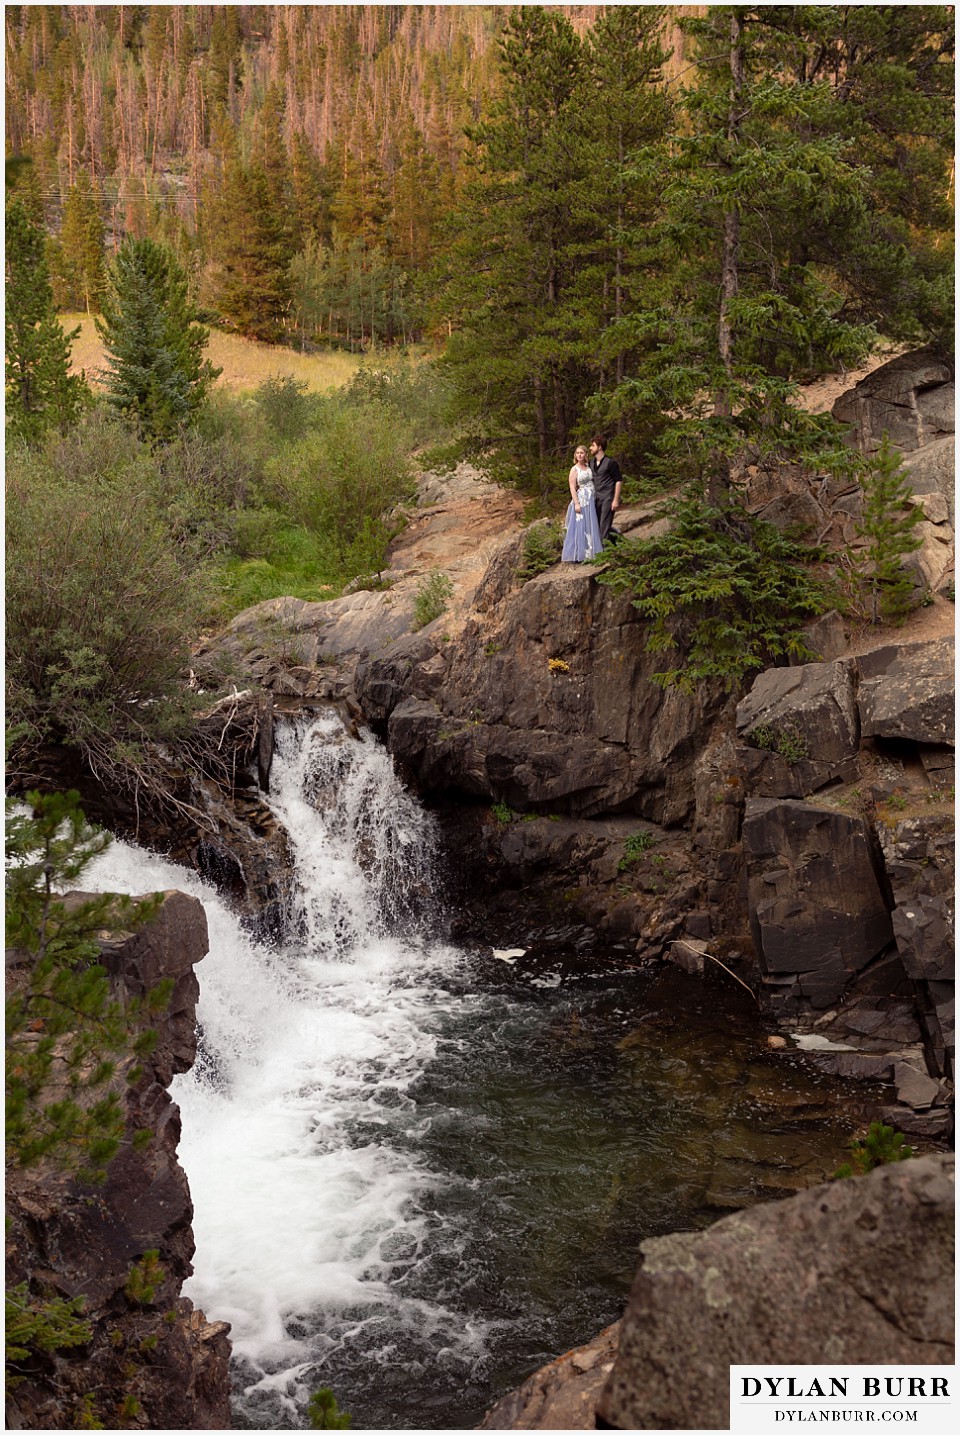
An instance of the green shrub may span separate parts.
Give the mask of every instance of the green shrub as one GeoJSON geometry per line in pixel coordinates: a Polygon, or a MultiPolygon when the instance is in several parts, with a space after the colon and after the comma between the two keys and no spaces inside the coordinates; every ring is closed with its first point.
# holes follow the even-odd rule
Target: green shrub
{"type": "Polygon", "coordinates": [[[18,474],[38,480],[56,480],[82,489],[105,482],[149,489],[155,481],[156,459],[150,447],[139,439],[132,427],[124,422],[101,403],[89,410],[78,423],[63,433],[51,435],[31,462],[19,454],[12,461],[18,474]]]}
{"type": "Polygon", "coordinates": [[[124,1289],[125,1294],[133,1305],[152,1305],[167,1273],[159,1259],[159,1249],[151,1249],[144,1252],[140,1259],[134,1263],[130,1270],[124,1289]]]}
{"type": "Polygon", "coordinates": [[[210,436],[189,432],[180,435],[157,453],[155,475],[151,489],[158,511],[175,543],[188,555],[199,560],[230,548],[234,537],[236,514],[257,503],[263,484],[263,455],[249,438],[229,432],[210,436]]]}
{"type": "Polygon", "coordinates": [[[107,758],[119,741],[170,736],[185,723],[188,706],[178,681],[207,596],[202,574],[181,564],[163,522],[148,494],[120,482],[77,486],[25,474],[12,464],[7,487],[7,571],[8,718],[36,741],[50,737],[78,748],[90,759],[107,758]]]}
{"type": "Polygon", "coordinates": [[[347,402],[362,409],[391,410],[400,418],[408,433],[411,446],[416,446],[436,440],[448,427],[450,419],[450,399],[448,383],[442,371],[427,359],[415,362],[403,355],[365,363],[355,374],[344,392],[347,402]]]}
{"type": "Polygon", "coordinates": [[[771,724],[758,724],[750,735],[755,746],[766,751],[776,752],[789,763],[794,764],[809,756],[809,747],[805,737],[795,724],[789,723],[778,729],[771,724]]]}
{"type": "Polygon", "coordinates": [[[33,1354],[46,1353],[85,1344],[93,1337],[90,1323],[81,1318],[86,1303],[82,1296],[66,1300],[58,1297],[43,1302],[29,1296],[28,1283],[24,1282],[6,1291],[5,1314],[6,1355],[8,1360],[23,1360],[33,1354]]]}
{"type": "Polygon", "coordinates": [[[413,627],[415,631],[424,627],[442,615],[447,609],[449,601],[453,594],[453,584],[447,576],[438,570],[432,570],[418,585],[414,601],[414,610],[413,627]]]}
{"type": "Polygon", "coordinates": [[[341,572],[347,577],[359,541],[364,550],[363,569],[380,566],[370,561],[369,534],[379,523],[378,536],[385,542],[389,529],[384,516],[412,492],[412,474],[408,453],[408,434],[398,416],[385,407],[360,409],[349,405],[339,398],[326,398],[318,425],[296,443],[286,447],[266,464],[270,501],[322,541],[341,572]]]}
{"type": "Polygon", "coordinates": [[[559,561],[562,550],[562,540],[556,524],[549,520],[539,522],[530,527],[524,535],[520,562],[516,570],[517,577],[524,583],[551,567],[559,561]]]}
{"type": "Polygon", "coordinates": [[[283,535],[290,525],[284,515],[274,508],[243,508],[230,515],[230,549],[235,558],[260,558],[280,550],[283,543],[283,535]]]}
{"type": "Polygon", "coordinates": [[[6,1290],[5,1301],[5,1357],[8,1388],[13,1388],[24,1379],[17,1369],[19,1362],[32,1360],[39,1356],[48,1356],[62,1350],[84,1345],[92,1339],[92,1327],[83,1317],[85,1301],[82,1296],[68,1299],[57,1297],[45,1300],[30,1295],[27,1281],[6,1290]]]}
{"type": "Polygon", "coordinates": [[[311,392],[306,382],[287,375],[271,377],[261,383],[257,389],[254,398],[255,403],[271,432],[275,437],[285,441],[293,441],[302,437],[318,419],[319,397],[311,392]]]}
{"type": "Polygon", "coordinates": [[[867,1173],[881,1165],[896,1163],[911,1158],[914,1154],[913,1149],[905,1143],[905,1136],[880,1122],[872,1122],[865,1137],[853,1137],[850,1142],[851,1160],[841,1165],[834,1174],[834,1179],[842,1179],[867,1173]]]}
{"type": "Polygon", "coordinates": [[[79,887],[87,863],[108,845],[109,837],[86,824],[76,795],[27,793],[26,810],[7,813],[6,940],[8,951],[17,955],[19,978],[8,995],[5,1082],[5,1134],[7,1162],[24,1168],[44,1160],[93,1182],[102,1179],[125,1130],[126,1111],[122,1084],[112,1081],[118,1060],[144,1056],[155,1046],[156,1033],[141,1026],[140,1016],[166,1006],[173,982],[162,982],[139,1003],[114,998],[107,972],[101,964],[99,938],[103,931],[133,931],[156,914],[160,898],[135,901],[107,894],[67,907],[56,892],[79,887]]]}
{"type": "Polygon", "coordinates": [[[512,822],[514,815],[512,810],[507,803],[501,801],[493,804],[491,810],[495,820],[502,825],[506,825],[512,822]]]}
{"type": "Polygon", "coordinates": [[[738,686],[748,674],[789,656],[811,661],[817,658],[801,638],[801,627],[833,604],[825,583],[810,567],[819,554],[792,540],[770,524],[751,516],[733,496],[717,506],[709,504],[696,491],[674,501],[663,510],[672,525],[664,536],[641,541],[626,539],[604,554],[605,567],[598,572],[598,580],[629,596],[640,613],[651,621],[647,649],[656,653],[676,651],[677,664],[652,675],[659,684],[691,690],[701,681],[719,677],[729,689],[738,686]]]}
{"type": "Polygon", "coordinates": [[[618,871],[625,871],[645,853],[655,846],[657,840],[654,834],[648,830],[642,830],[629,836],[626,840],[624,847],[624,855],[618,863],[618,871]]]}

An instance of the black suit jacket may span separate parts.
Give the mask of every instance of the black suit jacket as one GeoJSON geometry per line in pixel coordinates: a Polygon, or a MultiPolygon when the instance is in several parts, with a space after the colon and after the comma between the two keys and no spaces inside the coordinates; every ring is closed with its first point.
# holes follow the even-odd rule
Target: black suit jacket
{"type": "Polygon", "coordinates": [[[590,466],[593,473],[595,486],[598,496],[608,496],[612,498],[617,483],[622,483],[622,476],[620,467],[617,461],[605,453],[603,457],[599,462],[595,456],[590,460],[590,466]]]}

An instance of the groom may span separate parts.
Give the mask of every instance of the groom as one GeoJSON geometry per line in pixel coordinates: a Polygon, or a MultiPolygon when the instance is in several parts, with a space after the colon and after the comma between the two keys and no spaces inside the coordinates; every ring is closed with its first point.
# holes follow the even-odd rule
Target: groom
{"type": "Polygon", "coordinates": [[[605,453],[607,439],[603,434],[596,434],[590,444],[591,459],[590,467],[594,477],[596,504],[601,542],[605,544],[610,534],[614,514],[620,506],[622,482],[622,475],[618,462],[605,453]]]}

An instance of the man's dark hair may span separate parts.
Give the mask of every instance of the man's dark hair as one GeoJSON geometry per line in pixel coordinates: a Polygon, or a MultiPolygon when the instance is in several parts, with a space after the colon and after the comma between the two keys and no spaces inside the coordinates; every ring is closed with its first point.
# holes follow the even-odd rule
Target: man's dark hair
{"type": "Polygon", "coordinates": [[[595,443],[601,448],[605,450],[607,445],[607,440],[605,435],[597,433],[593,437],[591,442],[595,443]]]}

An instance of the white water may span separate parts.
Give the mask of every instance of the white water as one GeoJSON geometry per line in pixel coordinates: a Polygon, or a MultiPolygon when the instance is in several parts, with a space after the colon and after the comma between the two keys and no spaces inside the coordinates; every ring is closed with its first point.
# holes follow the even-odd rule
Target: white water
{"type": "Polygon", "coordinates": [[[307,731],[281,734],[272,774],[272,807],[292,839],[296,882],[287,944],[273,949],[251,939],[213,890],[192,872],[117,841],[85,876],[85,886],[133,893],[175,887],[198,897],[207,909],[211,951],[199,965],[201,1050],[197,1065],[171,1088],[184,1118],[180,1153],[195,1203],[196,1272],[184,1291],[213,1319],[228,1319],[251,1407],[287,1423],[305,1393],[322,1381],[325,1358],[350,1341],[365,1349],[376,1335],[382,1357],[384,1325],[470,1366],[483,1353],[484,1331],[445,1307],[402,1292],[407,1278],[427,1253],[457,1254],[458,1231],[437,1232],[423,1202],[438,1180],[417,1151],[429,1117],[420,1116],[406,1092],[436,1053],[445,1015],[463,1015],[478,998],[451,995],[444,984],[460,962],[456,951],[418,936],[404,885],[411,872],[430,886],[433,845],[429,821],[402,789],[386,753],[369,737],[351,740],[334,717],[325,717],[307,731]]]}

